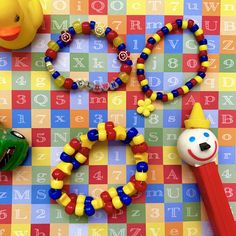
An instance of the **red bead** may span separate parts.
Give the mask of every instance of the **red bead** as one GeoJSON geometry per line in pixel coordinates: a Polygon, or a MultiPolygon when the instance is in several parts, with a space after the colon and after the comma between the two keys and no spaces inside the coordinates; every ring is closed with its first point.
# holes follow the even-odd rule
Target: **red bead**
{"type": "Polygon", "coordinates": [[[130,74],[132,70],[132,67],[131,66],[126,64],[122,64],[120,70],[122,72],[127,72],[125,73],[130,74]]]}
{"type": "Polygon", "coordinates": [[[198,55],[200,59],[201,56],[207,56],[208,54],[207,50],[202,50],[204,51],[200,51],[198,55]]]}
{"type": "Polygon", "coordinates": [[[108,42],[113,43],[113,40],[119,35],[114,31],[113,30],[109,32],[106,37],[107,37],[108,42]]]}
{"type": "Polygon", "coordinates": [[[46,50],[45,55],[53,59],[53,60],[57,58],[57,52],[51,49],[47,49],[47,52],[46,50]]]}
{"type": "Polygon", "coordinates": [[[135,183],[136,182],[135,175],[133,175],[132,177],[131,175],[130,182],[135,183]]]}
{"type": "Polygon", "coordinates": [[[84,156],[88,158],[89,157],[90,149],[89,149],[85,147],[81,147],[79,150],[80,153],[84,155],[84,156]]]}
{"type": "Polygon", "coordinates": [[[176,22],[174,22],[173,24],[172,22],[173,31],[176,31],[178,28],[178,26],[176,22]]]}
{"type": "Polygon", "coordinates": [[[194,87],[197,83],[197,82],[194,78],[190,80],[190,81],[194,87]]]}
{"type": "Polygon", "coordinates": [[[57,180],[63,180],[65,178],[66,174],[59,169],[55,169],[52,174],[53,178],[57,180]]]}
{"type": "Polygon", "coordinates": [[[148,144],[147,146],[146,142],[141,143],[143,144],[135,145],[131,147],[132,151],[134,154],[147,152],[148,148],[148,144]]]}
{"type": "Polygon", "coordinates": [[[90,24],[89,22],[83,22],[82,25],[82,32],[85,34],[90,34],[91,31],[90,24]]]}
{"type": "Polygon", "coordinates": [[[146,78],[145,75],[138,75],[137,77],[139,82],[140,82],[146,78]]]}
{"type": "Polygon", "coordinates": [[[178,88],[177,89],[178,93],[181,95],[185,94],[184,93],[183,89],[180,87],[178,88]]]}
{"type": "Polygon", "coordinates": [[[146,61],[142,58],[138,58],[137,61],[138,64],[144,64],[145,62],[146,61]]]}
{"type": "Polygon", "coordinates": [[[112,200],[108,192],[106,191],[105,191],[101,193],[100,196],[105,203],[111,202],[112,200]]]}
{"type": "Polygon", "coordinates": [[[77,194],[73,193],[72,193],[70,194],[69,195],[69,196],[71,200],[71,201],[76,203],[77,199],[77,194]]]}
{"type": "Polygon", "coordinates": [[[159,30],[155,33],[157,34],[161,37],[165,36],[164,35],[163,31],[159,30]]]}
{"type": "Polygon", "coordinates": [[[65,78],[64,84],[65,85],[63,85],[65,89],[71,89],[73,82],[73,80],[69,78],[67,78],[66,80],[65,78]]]}
{"type": "Polygon", "coordinates": [[[113,130],[107,130],[107,137],[108,141],[111,141],[116,139],[116,132],[113,130]]]}
{"type": "Polygon", "coordinates": [[[73,214],[75,210],[76,204],[75,202],[71,201],[65,208],[65,212],[70,215],[72,215],[73,214]]]}
{"type": "Polygon", "coordinates": [[[115,213],[116,211],[112,204],[112,202],[107,202],[106,204],[105,202],[104,209],[107,213],[109,215],[111,215],[115,213]]]}
{"type": "Polygon", "coordinates": [[[150,97],[152,95],[153,91],[154,90],[149,89],[146,93],[145,95],[148,97],[150,97]]]}
{"type": "Polygon", "coordinates": [[[147,43],[145,47],[151,50],[154,48],[154,45],[149,43],[147,43]]]}
{"type": "Polygon", "coordinates": [[[204,38],[204,34],[200,34],[202,35],[196,36],[196,40],[199,42],[203,40],[204,38]]]}
{"type": "Polygon", "coordinates": [[[188,28],[192,28],[193,24],[194,26],[194,21],[192,20],[188,20],[188,28]]]}
{"type": "Polygon", "coordinates": [[[167,94],[163,94],[162,100],[163,102],[167,102],[168,101],[168,97],[167,94]]]}
{"type": "Polygon", "coordinates": [[[105,129],[108,130],[113,130],[114,127],[114,123],[110,121],[109,121],[105,123],[105,129]]]}
{"type": "Polygon", "coordinates": [[[69,145],[70,143],[70,146],[76,150],[79,150],[81,146],[81,144],[79,140],[75,138],[74,138],[70,141],[69,145]]]}
{"type": "Polygon", "coordinates": [[[143,182],[141,181],[136,181],[134,184],[135,189],[139,192],[145,192],[147,188],[147,184],[144,180],[143,182]]]}
{"type": "Polygon", "coordinates": [[[201,72],[206,72],[207,71],[207,67],[201,66],[199,66],[201,67],[197,70],[201,72]]]}

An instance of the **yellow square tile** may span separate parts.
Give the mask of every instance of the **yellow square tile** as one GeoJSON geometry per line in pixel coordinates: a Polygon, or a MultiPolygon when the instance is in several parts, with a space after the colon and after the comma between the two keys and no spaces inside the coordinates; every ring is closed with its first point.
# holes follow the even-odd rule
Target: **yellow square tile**
{"type": "Polygon", "coordinates": [[[88,224],[88,236],[108,236],[108,225],[106,224],[88,224]]]}
{"type": "Polygon", "coordinates": [[[51,81],[52,79],[50,75],[47,71],[43,72],[38,72],[32,71],[31,74],[31,86],[32,90],[50,90],[51,85],[51,81]]]}
{"type": "Polygon", "coordinates": [[[0,90],[11,90],[12,88],[12,73],[7,71],[0,71],[0,90]]]}
{"type": "Polygon", "coordinates": [[[201,222],[196,222],[193,221],[189,222],[183,222],[183,234],[184,232],[183,236],[188,236],[190,235],[199,236],[203,235],[201,233],[201,222]]]}
{"type": "Polygon", "coordinates": [[[89,165],[107,165],[108,161],[108,146],[107,142],[97,142],[93,147],[91,150],[89,158],[89,165]]]}
{"type": "Polygon", "coordinates": [[[32,150],[32,165],[35,166],[50,166],[50,155],[51,157],[50,153],[51,151],[50,147],[33,147],[32,150]]]}
{"type": "Polygon", "coordinates": [[[168,0],[170,1],[165,1],[165,15],[183,15],[183,0],[168,0]]]}
{"type": "Polygon", "coordinates": [[[43,9],[43,13],[46,15],[51,14],[52,10],[52,1],[54,0],[40,0],[41,5],[43,9]]]}
{"type": "Polygon", "coordinates": [[[221,8],[220,6],[221,12],[221,16],[235,16],[236,5],[236,1],[234,0],[221,0],[221,8]]]}
{"type": "Polygon", "coordinates": [[[165,234],[165,224],[163,223],[147,223],[146,226],[146,235],[157,235],[164,236],[165,234]]]}
{"type": "Polygon", "coordinates": [[[173,146],[164,146],[163,149],[163,161],[164,165],[179,165],[183,162],[182,161],[178,155],[177,150],[177,148],[173,146]]]}
{"type": "Polygon", "coordinates": [[[145,15],[146,13],[146,1],[142,0],[127,0],[127,15],[145,15]]]}
{"type": "Polygon", "coordinates": [[[108,102],[109,100],[108,109],[111,110],[121,110],[126,109],[126,92],[120,91],[113,92],[115,91],[111,92],[109,92],[108,95],[108,102]]]}
{"type": "Polygon", "coordinates": [[[219,76],[219,90],[222,91],[235,91],[236,89],[236,73],[220,73],[219,76]]]}

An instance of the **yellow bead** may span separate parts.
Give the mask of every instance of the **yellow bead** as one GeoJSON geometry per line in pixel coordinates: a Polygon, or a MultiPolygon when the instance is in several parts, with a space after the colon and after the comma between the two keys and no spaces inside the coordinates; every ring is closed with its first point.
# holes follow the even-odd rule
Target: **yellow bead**
{"type": "Polygon", "coordinates": [[[49,40],[48,46],[49,48],[55,51],[59,51],[60,49],[59,45],[54,41],[52,39],[50,42],[49,40]]]}
{"type": "Polygon", "coordinates": [[[144,162],[148,163],[148,153],[146,152],[144,153],[142,153],[134,154],[134,157],[136,161],[136,163],[140,162],[144,162]]]}
{"type": "Polygon", "coordinates": [[[77,205],[76,203],[75,211],[75,215],[79,216],[79,217],[84,215],[84,204],[78,203],[77,205]]]}
{"type": "Polygon", "coordinates": [[[197,76],[194,77],[194,78],[198,83],[202,83],[203,79],[201,77],[197,75],[197,76]]]}
{"type": "Polygon", "coordinates": [[[145,69],[145,65],[141,63],[138,63],[136,67],[138,68],[136,69],[145,69]]]}
{"type": "Polygon", "coordinates": [[[200,45],[199,47],[199,51],[203,51],[208,49],[208,46],[206,45],[200,45]]]}
{"type": "Polygon", "coordinates": [[[210,62],[209,61],[205,61],[200,64],[205,67],[209,67],[210,66],[210,62]]]}
{"type": "Polygon", "coordinates": [[[151,54],[151,50],[148,48],[144,48],[142,52],[148,54],[146,55],[150,55],[151,54]]]}
{"type": "Polygon", "coordinates": [[[103,23],[99,23],[95,25],[95,27],[94,32],[97,37],[100,38],[105,36],[106,27],[103,23]]]}
{"type": "Polygon", "coordinates": [[[189,92],[189,88],[185,85],[181,87],[183,90],[185,95],[186,94],[189,92]]]}
{"type": "Polygon", "coordinates": [[[98,133],[98,140],[101,141],[106,141],[107,137],[107,133],[106,130],[99,130],[98,133]]]}
{"type": "Polygon", "coordinates": [[[146,181],[147,179],[147,172],[140,172],[136,171],[135,175],[135,179],[139,181],[146,181]]]}
{"type": "Polygon", "coordinates": [[[170,92],[171,93],[167,93],[168,101],[170,101],[174,100],[174,97],[172,93],[170,92]]]}
{"type": "Polygon", "coordinates": [[[104,203],[102,199],[100,198],[94,200],[93,199],[91,203],[95,210],[96,210],[100,209],[104,207],[104,203]]]}
{"type": "Polygon", "coordinates": [[[121,201],[119,196],[117,196],[112,199],[112,203],[115,209],[119,209],[123,207],[123,203],[121,201]]]}
{"type": "Polygon", "coordinates": [[[63,149],[65,153],[71,156],[72,155],[75,153],[75,149],[74,148],[69,145],[71,144],[67,144],[63,147],[65,148],[63,149]]]}
{"type": "Polygon", "coordinates": [[[62,172],[68,175],[71,175],[71,171],[73,167],[74,166],[70,163],[60,162],[61,163],[57,164],[56,168],[60,169],[62,172]]]}
{"type": "Polygon", "coordinates": [[[56,189],[62,189],[64,184],[65,183],[61,180],[56,180],[52,179],[51,182],[51,188],[56,189]]]}
{"type": "Polygon", "coordinates": [[[119,36],[117,36],[113,41],[113,45],[117,48],[120,44],[124,43],[123,39],[119,36]]]}
{"type": "Polygon", "coordinates": [[[121,126],[118,126],[114,128],[114,129],[116,133],[116,140],[125,140],[126,138],[126,129],[125,128],[121,126]]]}
{"type": "Polygon", "coordinates": [[[71,201],[70,197],[65,193],[64,192],[60,198],[56,200],[60,205],[64,206],[64,207],[68,205],[71,201]]]}
{"type": "Polygon", "coordinates": [[[200,36],[199,35],[203,34],[203,30],[199,28],[198,30],[194,32],[195,37],[196,36],[200,36]]]}
{"type": "Polygon", "coordinates": [[[170,33],[172,31],[173,27],[171,23],[169,23],[165,25],[167,27],[170,33]]]}
{"type": "Polygon", "coordinates": [[[99,123],[97,127],[98,130],[105,130],[105,123],[99,123]]]}
{"type": "Polygon", "coordinates": [[[187,29],[188,23],[187,21],[183,20],[182,23],[182,29],[187,29]]]}
{"type": "Polygon", "coordinates": [[[92,148],[92,146],[97,142],[93,141],[90,141],[87,136],[88,135],[84,134],[80,136],[81,144],[82,147],[86,147],[90,149],[92,148]]]}
{"type": "Polygon", "coordinates": [[[142,85],[140,86],[143,86],[148,85],[148,81],[149,80],[145,79],[143,80],[142,80],[140,84],[142,85]]]}
{"type": "Polygon", "coordinates": [[[87,157],[82,154],[78,152],[75,156],[75,159],[81,164],[85,163],[87,159],[87,157]]]}
{"type": "Polygon", "coordinates": [[[135,145],[138,145],[144,142],[145,142],[144,136],[142,134],[138,134],[140,135],[135,136],[132,140],[135,145]]]}
{"type": "Polygon", "coordinates": [[[135,188],[133,183],[129,182],[123,187],[123,189],[124,193],[130,196],[134,195],[137,191],[135,188]]]}
{"type": "Polygon", "coordinates": [[[60,88],[64,85],[65,79],[63,76],[61,76],[57,77],[54,81],[55,85],[60,88]]]}
{"type": "Polygon", "coordinates": [[[155,42],[159,42],[161,39],[161,38],[158,34],[155,34],[151,36],[157,41],[155,42]]]}
{"type": "Polygon", "coordinates": [[[129,80],[129,75],[125,72],[120,72],[118,77],[121,79],[123,83],[127,83],[129,80]]]}
{"type": "Polygon", "coordinates": [[[77,34],[81,34],[82,32],[82,26],[80,22],[79,21],[75,21],[72,25],[75,30],[75,31],[77,34]]]}
{"type": "Polygon", "coordinates": [[[78,195],[76,203],[79,204],[84,204],[86,197],[85,195],[78,195]]]}
{"type": "Polygon", "coordinates": [[[108,192],[110,196],[112,199],[117,196],[118,196],[118,194],[116,188],[112,187],[108,189],[108,192]]]}
{"type": "Polygon", "coordinates": [[[153,92],[150,97],[151,101],[155,101],[157,97],[157,93],[155,92],[153,92]]]}

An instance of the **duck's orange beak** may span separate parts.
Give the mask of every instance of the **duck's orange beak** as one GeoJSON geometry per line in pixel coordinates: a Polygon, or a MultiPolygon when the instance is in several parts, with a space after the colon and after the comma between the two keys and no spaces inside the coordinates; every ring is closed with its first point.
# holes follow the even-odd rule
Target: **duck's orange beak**
{"type": "Polygon", "coordinates": [[[0,29],[0,38],[7,41],[11,41],[17,38],[20,33],[21,29],[21,27],[19,26],[15,27],[1,28],[0,29]]]}

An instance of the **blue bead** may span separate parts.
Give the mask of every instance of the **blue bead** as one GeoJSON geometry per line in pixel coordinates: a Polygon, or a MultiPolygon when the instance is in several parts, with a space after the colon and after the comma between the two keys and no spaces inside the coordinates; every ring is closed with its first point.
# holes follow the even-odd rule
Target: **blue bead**
{"type": "Polygon", "coordinates": [[[164,34],[165,35],[169,33],[169,29],[165,26],[161,28],[161,30],[164,34]]]}
{"type": "Polygon", "coordinates": [[[157,42],[156,41],[153,37],[151,37],[146,41],[149,43],[153,45],[157,42]]]}
{"type": "Polygon", "coordinates": [[[118,188],[116,189],[119,196],[120,196],[125,193],[123,191],[123,186],[118,186],[120,187],[116,187],[118,188]]]}
{"type": "Polygon", "coordinates": [[[145,72],[144,69],[137,69],[137,73],[136,71],[137,75],[144,75],[145,72]]]}
{"type": "Polygon", "coordinates": [[[109,27],[107,27],[105,31],[105,35],[106,35],[113,30],[109,27]]]}
{"type": "Polygon", "coordinates": [[[148,164],[145,162],[139,162],[138,164],[137,162],[136,168],[138,172],[147,172],[148,170],[148,164]]]}
{"type": "Polygon", "coordinates": [[[91,204],[91,202],[94,198],[90,196],[86,196],[86,198],[84,204],[86,205],[89,204],[87,205],[91,204]]]}
{"type": "Polygon", "coordinates": [[[186,83],[185,84],[189,89],[193,88],[193,84],[189,81],[186,83]]]}
{"type": "Polygon", "coordinates": [[[71,88],[74,90],[78,89],[78,84],[75,82],[74,81],[71,88]]]}
{"type": "Polygon", "coordinates": [[[87,216],[91,216],[95,214],[95,210],[93,206],[90,204],[86,204],[88,205],[85,205],[84,209],[87,216]]]}
{"type": "Polygon", "coordinates": [[[57,71],[55,71],[52,75],[53,78],[55,79],[59,77],[60,75],[61,74],[57,71]]]}
{"type": "Polygon", "coordinates": [[[132,66],[133,64],[132,60],[127,60],[125,63],[128,65],[132,66]]]}
{"type": "Polygon", "coordinates": [[[194,25],[190,28],[190,31],[194,33],[195,32],[199,29],[198,25],[196,24],[194,25]]]}
{"type": "Polygon", "coordinates": [[[91,130],[87,133],[87,135],[89,140],[92,141],[97,141],[98,139],[98,130],[94,129],[93,129],[91,130]]]}
{"type": "Polygon", "coordinates": [[[182,27],[182,20],[181,19],[177,19],[176,22],[178,26],[178,27],[182,27]]]}
{"type": "Polygon", "coordinates": [[[116,82],[119,86],[123,84],[122,80],[120,78],[116,78],[115,82],[116,82]]]}
{"type": "Polygon", "coordinates": [[[126,45],[123,43],[118,46],[118,50],[121,51],[126,49],[126,45]]]}
{"type": "Polygon", "coordinates": [[[132,140],[134,136],[135,137],[138,133],[138,130],[137,129],[133,127],[134,128],[132,128],[128,130],[126,139],[123,141],[125,144],[129,144],[132,140]]]}
{"type": "Polygon", "coordinates": [[[62,194],[62,191],[58,189],[59,190],[53,189],[51,188],[49,191],[49,195],[51,199],[56,200],[60,198],[62,194]]]}
{"type": "Polygon", "coordinates": [[[68,31],[71,35],[75,35],[76,33],[74,28],[72,27],[70,27],[69,26],[68,31]]]}
{"type": "Polygon", "coordinates": [[[155,99],[160,100],[163,98],[163,93],[159,92],[157,92],[157,98],[155,99]]]}
{"type": "Polygon", "coordinates": [[[204,39],[200,41],[199,44],[200,45],[207,45],[207,39],[204,39]]]}
{"type": "Polygon", "coordinates": [[[172,93],[174,97],[178,97],[179,96],[179,92],[176,90],[172,90],[171,93],[172,93]]]}
{"type": "Polygon", "coordinates": [[[206,75],[205,72],[199,71],[197,75],[201,77],[201,78],[205,78],[206,75]]]}
{"type": "Polygon", "coordinates": [[[142,87],[142,91],[145,92],[146,92],[150,89],[149,85],[146,85],[142,87]]]}
{"type": "Polygon", "coordinates": [[[48,61],[52,62],[54,60],[50,57],[45,57],[44,60],[46,62],[50,62],[48,61]]]}
{"type": "Polygon", "coordinates": [[[145,60],[149,59],[148,58],[148,54],[147,54],[143,52],[142,52],[140,56],[142,58],[145,60]]]}
{"type": "Polygon", "coordinates": [[[90,21],[90,29],[93,30],[95,29],[95,26],[96,22],[94,21],[90,21]]]}
{"type": "Polygon", "coordinates": [[[125,194],[121,195],[120,198],[121,202],[127,206],[131,204],[132,202],[132,198],[129,196],[125,194]]]}
{"type": "Polygon", "coordinates": [[[71,162],[72,161],[72,157],[64,152],[62,152],[60,156],[60,159],[65,162],[71,162]]]}
{"type": "Polygon", "coordinates": [[[208,61],[208,56],[201,56],[200,58],[200,62],[208,61]]]}
{"type": "Polygon", "coordinates": [[[57,43],[59,45],[60,49],[64,48],[65,46],[64,42],[62,40],[58,40],[57,43]]]}
{"type": "Polygon", "coordinates": [[[76,170],[80,168],[81,165],[74,157],[71,162],[73,166],[73,170],[76,170]]]}

